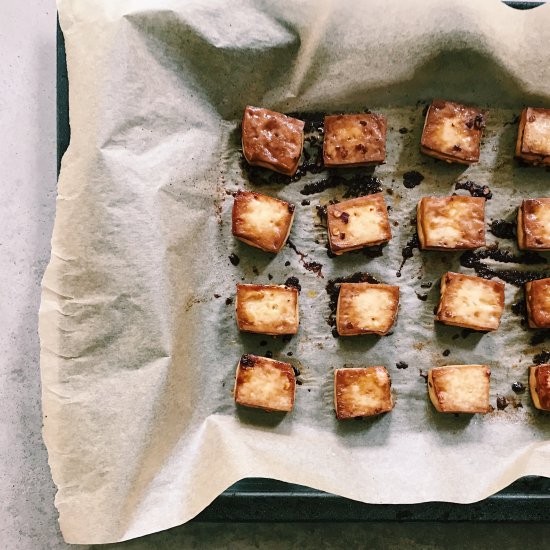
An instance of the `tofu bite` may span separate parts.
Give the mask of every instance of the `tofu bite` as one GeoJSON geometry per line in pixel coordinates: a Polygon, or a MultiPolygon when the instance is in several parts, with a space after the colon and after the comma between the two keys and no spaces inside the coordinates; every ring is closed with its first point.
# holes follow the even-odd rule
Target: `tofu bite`
{"type": "Polygon", "coordinates": [[[358,283],[341,283],[337,304],[336,323],[338,334],[344,336],[364,334],[372,334],[383,335],[387,334],[393,325],[397,315],[399,299],[399,287],[382,284],[358,283]]]}
{"type": "Polygon", "coordinates": [[[428,389],[430,398],[437,411],[447,413],[486,413],[490,411],[489,395],[491,370],[485,365],[451,365],[430,369],[428,375],[428,389]]]}
{"type": "Polygon", "coordinates": [[[550,198],[541,198],[537,199],[527,199],[523,201],[518,211],[517,228],[518,245],[520,249],[527,250],[550,250],[550,198]]]}
{"type": "Polygon", "coordinates": [[[232,232],[235,237],[248,244],[268,252],[276,253],[280,251],[288,239],[294,216],[295,208],[293,204],[255,192],[239,191],[235,196],[232,213],[232,232]]]}
{"type": "Polygon", "coordinates": [[[273,335],[296,334],[298,329],[299,320],[298,305],[298,293],[297,289],[279,285],[237,284],[236,307],[236,315],[238,327],[240,331],[273,335]]]}
{"type": "Polygon", "coordinates": [[[249,354],[245,354],[241,358],[237,367],[234,391],[234,398],[237,403],[244,406],[263,409],[267,411],[275,411],[288,412],[292,410],[294,404],[296,383],[293,369],[290,364],[263,357],[249,354]]]}
{"type": "Polygon", "coordinates": [[[527,108],[522,111],[520,120],[517,140],[516,145],[516,157],[532,165],[543,165],[550,166],[550,109],[534,108],[527,108]]]}
{"type": "Polygon", "coordinates": [[[452,102],[438,99],[433,101],[427,112],[421,140],[421,153],[452,163],[471,164],[479,162],[481,137],[485,126],[486,111],[452,102]]]}
{"type": "Polygon", "coordinates": [[[323,154],[324,165],[328,167],[346,166],[347,167],[376,165],[384,162],[386,154],[386,141],[387,121],[384,115],[366,114],[333,115],[324,117],[324,131],[323,154]]]}
{"type": "Polygon", "coordinates": [[[435,319],[443,324],[462,327],[480,331],[493,331],[498,329],[504,306],[504,283],[498,281],[488,280],[478,277],[448,272],[441,278],[441,295],[435,319]]]}
{"type": "Polygon", "coordinates": [[[391,232],[386,203],[382,192],[329,205],[327,209],[327,227],[331,251],[337,255],[350,251],[387,242],[391,239],[391,232]]]}
{"type": "Polygon", "coordinates": [[[531,366],[530,369],[529,381],[530,391],[534,406],[538,409],[549,411],[550,409],[550,364],[543,364],[541,365],[531,366]]]}
{"type": "Polygon", "coordinates": [[[417,223],[419,239],[421,248],[425,250],[443,250],[474,249],[485,245],[485,199],[477,197],[455,196],[444,197],[425,197],[420,200],[417,207],[417,223]]]}
{"type": "Polygon", "coordinates": [[[550,328],[550,277],[529,282],[525,285],[528,325],[532,328],[550,328]]]}
{"type": "Polygon", "coordinates": [[[304,122],[300,120],[266,109],[247,106],[244,112],[242,123],[242,147],[245,158],[250,165],[261,166],[292,177],[296,173],[302,152],[304,140],[304,122]]]}
{"type": "Polygon", "coordinates": [[[350,368],[336,369],[334,379],[334,396],[336,415],[338,419],[343,419],[368,416],[373,416],[393,410],[393,401],[391,393],[391,379],[385,367],[378,366],[363,368],[350,368]]]}

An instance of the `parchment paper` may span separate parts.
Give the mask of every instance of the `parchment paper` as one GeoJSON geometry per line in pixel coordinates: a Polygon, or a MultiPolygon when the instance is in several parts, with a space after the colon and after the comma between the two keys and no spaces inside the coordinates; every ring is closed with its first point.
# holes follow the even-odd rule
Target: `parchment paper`
{"type": "MultiPolygon", "coordinates": [[[[487,203],[487,218],[513,219],[521,198],[548,195],[548,171],[521,167],[511,159],[518,125],[512,121],[524,105],[550,107],[550,5],[523,13],[493,1],[258,2],[139,0],[58,0],[59,12],[66,43],[70,91],[71,144],[62,162],[51,262],[44,278],[40,320],[45,440],[48,448],[63,535],[70,543],[105,543],[139,536],[187,522],[230,485],[246,476],[268,477],[301,484],[369,503],[410,503],[438,500],[466,503],[483,499],[523,475],[550,475],[550,417],[535,411],[527,393],[514,397],[512,382],[527,383],[527,368],[544,345],[530,346],[530,335],[510,306],[521,298],[522,290],[508,284],[502,326],[495,334],[462,336],[460,329],[433,325],[433,310],[439,295],[437,280],[448,269],[474,273],[458,265],[460,254],[416,253],[396,278],[402,247],[411,235],[415,204],[422,195],[450,195],[457,180],[488,184],[495,196],[487,203]],[[389,116],[387,163],[375,169],[391,208],[394,238],[374,260],[360,253],[327,258],[324,232],[314,206],[343,196],[343,186],[306,197],[300,193],[306,183],[325,177],[318,173],[289,184],[251,185],[240,164],[238,120],[246,103],[284,111],[356,112],[368,107],[389,116]],[[365,270],[382,280],[402,286],[398,323],[389,337],[334,338],[328,325],[328,280],[365,270]],[[424,104],[435,96],[490,108],[480,164],[469,168],[448,165],[419,155],[424,104]],[[296,275],[302,284],[300,333],[290,341],[237,333],[231,299],[238,281],[268,283],[278,283],[296,275]],[[234,241],[230,233],[231,190],[256,189],[297,203],[297,216],[290,238],[305,259],[288,247],[275,257],[234,241]],[[267,353],[293,362],[301,371],[294,412],[285,416],[235,408],[232,395],[235,368],[241,353],[267,353]],[[491,399],[496,411],[486,416],[444,416],[433,411],[419,370],[454,363],[486,363],[492,367],[491,399]],[[337,422],[333,415],[331,390],[334,367],[385,364],[392,377],[396,406],[392,413],[366,421],[337,422]],[[418,169],[426,178],[415,190],[403,187],[403,172],[418,169]],[[323,279],[304,268],[304,261],[321,262],[323,279]],[[498,395],[512,400],[505,410],[496,409],[498,395]],[[236,267],[227,258],[233,252],[241,259],[236,267]],[[408,362],[408,369],[396,369],[398,361],[408,362]],[[435,282],[427,292],[421,283],[435,282]],[[428,292],[426,302],[416,296],[428,292]]],[[[501,240],[501,247],[514,251],[514,240],[501,240]]]]}

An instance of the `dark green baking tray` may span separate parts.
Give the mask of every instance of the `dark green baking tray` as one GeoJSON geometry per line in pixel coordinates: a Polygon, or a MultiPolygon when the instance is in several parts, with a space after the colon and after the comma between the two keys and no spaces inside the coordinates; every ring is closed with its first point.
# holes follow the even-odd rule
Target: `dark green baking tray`
{"type": "MultiPolygon", "coordinates": [[[[550,479],[532,476],[520,479],[502,491],[482,501],[469,505],[441,502],[431,502],[409,505],[381,505],[365,504],[301,486],[263,478],[252,478],[241,480],[225,491],[197,516],[194,521],[239,522],[276,521],[284,522],[297,521],[443,521],[542,522],[550,520],[550,479]]],[[[61,159],[69,144],[70,136],[68,101],[68,83],[64,39],[58,23],[57,34],[57,157],[59,173],[61,159]]],[[[543,4],[527,2],[505,2],[516,9],[528,9],[543,4]]]]}

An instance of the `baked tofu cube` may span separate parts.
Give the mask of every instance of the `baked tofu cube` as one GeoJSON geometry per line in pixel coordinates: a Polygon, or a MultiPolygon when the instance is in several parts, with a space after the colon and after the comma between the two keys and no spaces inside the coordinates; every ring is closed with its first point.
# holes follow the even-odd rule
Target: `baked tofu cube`
{"type": "Polygon", "coordinates": [[[365,368],[344,368],[335,370],[334,385],[334,395],[336,415],[338,419],[344,419],[357,417],[372,416],[391,411],[393,407],[393,401],[391,393],[391,382],[387,369],[379,365],[365,368]]]}
{"type": "Polygon", "coordinates": [[[516,145],[516,157],[532,165],[550,165],[550,109],[532,108],[526,108],[522,112],[520,120],[517,140],[516,145]]]}
{"type": "Polygon", "coordinates": [[[298,307],[298,289],[277,285],[237,284],[236,313],[238,327],[240,331],[273,335],[296,334],[298,329],[299,320],[298,307]]]}
{"type": "Polygon", "coordinates": [[[428,109],[421,140],[421,152],[425,154],[451,163],[472,164],[479,161],[480,151],[480,145],[483,129],[485,125],[486,112],[479,109],[444,100],[434,100],[428,109]]]}
{"type": "Polygon", "coordinates": [[[235,237],[248,244],[268,252],[276,253],[280,251],[288,239],[294,216],[295,208],[293,204],[255,192],[239,191],[235,196],[232,213],[232,232],[235,237]]]}
{"type": "Polygon", "coordinates": [[[382,192],[329,205],[327,209],[327,227],[331,251],[337,255],[350,251],[387,242],[391,239],[391,231],[386,204],[382,192]]]}
{"type": "Polygon", "coordinates": [[[523,201],[518,211],[517,228],[518,245],[520,249],[527,250],[550,250],[550,198],[542,198],[538,199],[527,199],[523,201]]]}
{"type": "Polygon", "coordinates": [[[531,328],[550,328],[550,278],[545,278],[526,283],[525,287],[528,323],[531,328]]]}
{"type": "Polygon", "coordinates": [[[244,112],[242,124],[242,146],[244,157],[250,165],[261,166],[292,177],[296,173],[302,152],[304,140],[304,122],[300,120],[266,109],[247,106],[244,112]]]}
{"type": "Polygon", "coordinates": [[[343,166],[348,167],[374,165],[384,163],[386,154],[386,141],[387,121],[385,116],[374,114],[352,114],[348,115],[340,115],[326,116],[324,120],[324,131],[323,154],[324,166],[333,167],[343,166]]]}
{"type": "Polygon", "coordinates": [[[530,369],[529,383],[531,396],[535,407],[538,409],[549,411],[550,409],[550,364],[541,364],[543,365],[531,366],[530,369]]]}
{"type": "Polygon", "coordinates": [[[441,278],[441,293],[440,300],[435,319],[447,325],[457,326],[480,331],[493,331],[498,329],[504,306],[504,284],[498,281],[488,280],[478,277],[448,272],[441,278]]]}
{"type": "Polygon", "coordinates": [[[384,335],[388,333],[395,321],[397,314],[399,299],[399,287],[382,284],[358,283],[341,283],[339,292],[336,317],[336,326],[339,335],[346,336],[365,334],[371,334],[384,335]]]}
{"type": "Polygon", "coordinates": [[[420,200],[417,209],[417,222],[419,239],[421,248],[425,250],[441,250],[474,249],[485,245],[485,199],[476,197],[454,196],[446,197],[425,197],[420,200]]]}
{"type": "Polygon", "coordinates": [[[428,389],[430,398],[437,411],[447,413],[487,413],[490,409],[489,397],[490,381],[490,369],[484,365],[452,365],[430,369],[428,375],[428,389]]]}
{"type": "Polygon", "coordinates": [[[269,411],[275,411],[288,412],[292,410],[295,398],[295,377],[293,369],[290,364],[259,356],[246,354],[241,357],[237,368],[234,395],[236,403],[249,407],[259,408],[269,411]]]}

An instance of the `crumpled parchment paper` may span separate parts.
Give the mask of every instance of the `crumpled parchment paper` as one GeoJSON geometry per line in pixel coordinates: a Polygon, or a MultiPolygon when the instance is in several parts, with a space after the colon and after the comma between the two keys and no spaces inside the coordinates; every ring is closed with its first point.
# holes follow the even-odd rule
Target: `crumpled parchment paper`
{"type": "MultiPolygon", "coordinates": [[[[415,253],[396,278],[402,248],[411,235],[415,204],[422,195],[454,193],[456,180],[490,186],[494,197],[487,202],[487,219],[513,219],[521,198],[547,195],[548,172],[522,167],[512,160],[517,115],[525,105],[550,107],[550,5],[520,13],[495,0],[479,2],[475,0],[262,2],[245,1],[57,0],[66,43],[70,93],[71,144],[62,161],[51,261],[44,278],[40,317],[44,426],[63,534],[70,543],[104,543],[128,539],[184,523],[196,515],[223,490],[244,476],[262,476],[297,483],[369,503],[410,503],[439,500],[467,503],[485,498],[524,474],[550,476],[550,417],[534,411],[528,394],[512,394],[512,382],[527,382],[527,368],[545,344],[534,345],[511,305],[521,299],[522,289],[507,284],[505,312],[500,330],[492,334],[462,334],[460,329],[433,325],[433,308],[438,299],[438,278],[448,269],[474,273],[460,265],[460,253],[415,253]],[[315,207],[345,194],[344,185],[305,197],[304,184],[327,176],[314,173],[287,185],[266,180],[251,184],[240,162],[238,120],[246,103],[284,111],[358,112],[368,107],[389,116],[387,164],[374,169],[389,203],[394,238],[376,259],[360,253],[328,258],[325,233],[315,207]],[[401,285],[400,313],[392,334],[386,337],[333,338],[328,322],[328,280],[366,270],[382,281],[401,285]],[[423,107],[436,96],[490,108],[480,164],[472,167],[451,166],[419,155],[423,107]],[[295,275],[301,283],[299,335],[289,340],[237,333],[231,301],[238,281],[265,283],[280,283],[295,275]],[[299,253],[287,246],[276,258],[236,242],[230,234],[231,191],[241,188],[255,189],[295,202],[298,210],[290,238],[299,253]],[[241,353],[267,353],[293,362],[301,371],[295,410],[286,416],[236,408],[231,395],[236,364],[241,353]],[[491,401],[496,410],[486,416],[443,416],[432,410],[421,373],[436,365],[479,362],[492,368],[491,401]],[[385,364],[392,376],[396,405],[392,413],[366,421],[339,422],[333,417],[331,388],[334,367],[385,364]],[[419,170],[425,178],[414,190],[403,187],[404,172],[419,170]],[[303,266],[312,261],[322,264],[321,277],[303,266]],[[496,397],[507,397],[509,404],[503,411],[496,408],[496,397]],[[236,267],[228,259],[232,252],[241,259],[236,267]]],[[[499,239],[501,248],[515,251],[514,240],[499,239]]]]}

